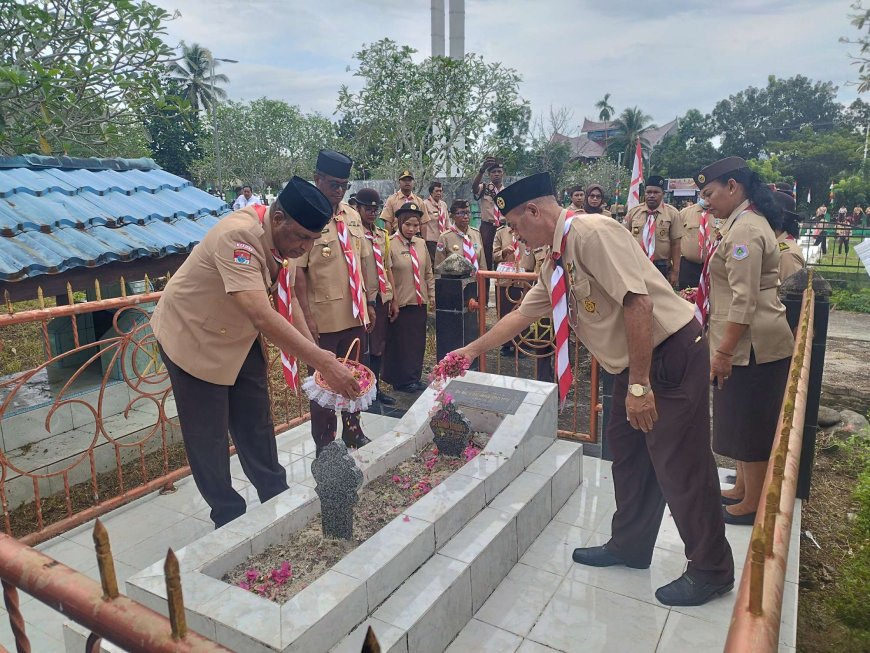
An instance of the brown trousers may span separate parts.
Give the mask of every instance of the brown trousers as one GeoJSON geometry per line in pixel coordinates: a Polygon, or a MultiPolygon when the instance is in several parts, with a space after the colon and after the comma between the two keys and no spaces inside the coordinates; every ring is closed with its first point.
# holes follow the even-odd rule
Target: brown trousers
{"type": "Polygon", "coordinates": [[[646,565],[650,563],[666,503],[669,507],[685,546],[685,554],[689,560],[688,571],[693,578],[703,582],[726,583],[733,580],[734,568],[731,550],[725,536],[718,475],[710,446],[709,379],[709,346],[696,321],[692,321],[654,350],[650,376],[659,418],[649,434],[632,428],[626,417],[625,400],[628,382],[628,370],[614,377],[612,410],[606,433],[613,456],[612,470],[617,508],[612,521],[612,536],[606,547],[616,555],[631,564],[646,565]]]}
{"type": "MultiPolygon", "coordinates": [[[[310,401],[311,425],[312,438],[320,449],[335,440],[337,432],[337,419],[335,411],[321,406],[314,401],[310,401]]],[[[361,352],[367,352],[367,335],[363,326],[359,326],[341,331],[329,333],[319,333],[319,346],[323,349],[342,357],[347,353],[348,349],[355,338],[359,338],[361,342],[361,352]]],[[[359,413],[351,413],[342,411],[343,435],[347,436],[361,432],[360,419],[359,413]]],[[[314,373],[315,369],[309,369],[310,374],[314,373]]]]}

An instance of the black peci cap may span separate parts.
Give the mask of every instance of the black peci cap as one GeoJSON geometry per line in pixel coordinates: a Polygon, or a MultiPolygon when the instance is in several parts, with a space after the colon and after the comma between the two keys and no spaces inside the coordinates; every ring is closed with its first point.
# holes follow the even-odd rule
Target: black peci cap
{"type": "Polygon", "coordinates": [[[332,217],[332,208],[331,204],[324,194],[312,184],[295,175],[285,186],[279,195],[278,200],[286,215],[293,219],[306,229],[310,231],[321,231],[332,217]]]}
{"type": "Polygon", "coordinates": [[[697,185],[700,190],[708,183],[725,175],[748,167],[746,161],[740,157],[735,156],[722,159],[704,168],[693,177],[697,185]]]}
{"type": "Polygon", "coordinates": [[[495,202],[502,214],[506,215],[515,208],[524,203],[537,198],[547,196],[555,196],[550,172],[542,172],[524,178],[504,188],[495,198],[495,202]]]}
{"type": "Polygon", "coordinates": [[[664,191],[665,190],[666,180],[662,177],[658,175],[654,175],[645,181],[645,187],[657,187],[664,191]]]}
{"type": "Polygon", "coordinates": [[[349,157],[339,152],[332,150],[324,149],[319,151],[316,166],[316,170],[324,174],[340,179],[348,179],[353,165],[353,160],[349,157]]]}
{"type": "Polygon", "coordinates": [[[379,194],[375,189],[369,188],[363,188],[356,192],[356,200],[358,204],[362,206],[377,207],[381,202],[379,194]]]}

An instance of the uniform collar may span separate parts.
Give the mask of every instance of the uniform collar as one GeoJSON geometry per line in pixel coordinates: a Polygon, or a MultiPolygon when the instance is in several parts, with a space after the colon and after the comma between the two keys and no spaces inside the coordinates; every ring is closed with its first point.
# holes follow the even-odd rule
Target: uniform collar
{"type": "Polygon", "coordinates": [[[552,244],[552,253],[561,255],[561,249],[565,223],[567,217],[568,209],[563,208],[557,221],[552,244]]]}
{"type": "Polygon", "coordinates": [[[649,214],[650,212],[657,214],[662,212],[665,204],[663,200],[656,209],[650,210],[647,204],[644,201],[643,206],[644,210],[649,214]]]}
{"type": "Polygon", "coordinates": [[[720,234],[724,237],[729,231],[738,217],[748,208],[750,204],[749,200],[744,200],[739,206],[735,208],[720,228],[720,234]]]}

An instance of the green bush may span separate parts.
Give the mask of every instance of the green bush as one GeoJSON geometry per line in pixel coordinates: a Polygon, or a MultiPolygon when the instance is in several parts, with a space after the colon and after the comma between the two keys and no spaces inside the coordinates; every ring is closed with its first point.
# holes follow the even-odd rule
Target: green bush
{"type": "Polygon", "coordinates": [[[851,288],[834,290],[831,296],[831,302],[838,310],[851,311],[865,313],[870,313],[870,288],[852,289],[851,288]]]}

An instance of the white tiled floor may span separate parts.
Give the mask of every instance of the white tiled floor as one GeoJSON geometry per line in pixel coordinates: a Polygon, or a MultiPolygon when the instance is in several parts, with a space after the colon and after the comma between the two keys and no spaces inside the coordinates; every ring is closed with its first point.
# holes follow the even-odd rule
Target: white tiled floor
{"type": "MultiPolygon", "coordinates": [[[[163,558],[170,547],[177,551],[214,528],[209,516],[210,509],[202,498],[191,477],[176,482],[177,491],[169,495],[151,494],[100,518],[109,533],[119,584],[123,593],[126,580],[139,570],[163,558]]],[[[22,614],[26,621],[26,630],[34,653],[64,653],[62,626],[66,618],[47,606],[23,593],[19,593],[22,614]]],[[[93,521],[37,546],[45,554],[97,580],[98,575],[92,537],[93,521]]],[[[310,476],[310,464],[314,454],[314,446],[310,433],[310,424],[306,423],[278,436],[279,459],[287,470],[288,482],[301,482],[310,476]]],[[[255,489],[245,477],[237,458],[233,457],[231,464],[232,484],[246,500],[249,508],[260,504],[255,489]]],[[[363,413],[362,422],[366,434],[373,439],[399,420],[363,413]]],[[[7,612],[0,607],[0,646],[15,650],[7,612]]]]}

